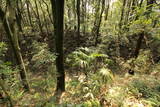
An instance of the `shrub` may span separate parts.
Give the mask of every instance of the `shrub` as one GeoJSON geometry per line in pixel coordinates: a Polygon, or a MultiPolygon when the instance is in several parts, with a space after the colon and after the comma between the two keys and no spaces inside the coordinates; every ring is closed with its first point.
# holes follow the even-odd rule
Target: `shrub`
{"type": "Polygon", "coordinates": [[[32,58],[33,68],[34,68],[38,71],[46,71],[47,69],[47,72],[52,65],[53,67],[56,57],[56,55],[55,54],[50,52],[48,48],[47,44],[43,43],[35,42],[33,44],[33,54],[32,52],[33,56],[32,58]],[[51,66],[48,66],[49,65],[51,66]]]}

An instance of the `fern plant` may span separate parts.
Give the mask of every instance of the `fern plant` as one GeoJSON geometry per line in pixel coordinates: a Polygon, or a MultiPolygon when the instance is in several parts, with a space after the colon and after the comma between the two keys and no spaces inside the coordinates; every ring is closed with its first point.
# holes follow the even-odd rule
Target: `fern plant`
{"type": "Polygon", "coordinates": [[[32,54],[33,54],[32,60],[31,60],[33,64],[33,68],[41,70],[41,71],[44,70],[44,71],[49,70],[49,68],[53,65],[54,65],[55,59],[56,59],[56,55],[55,55],[49,51],[47,44],[43,43],[35,42],[33,44],[33,48],[34,50],[32,54]],[[47,66],[50,65],[51,65],[51,66],[47,66]]]}
{"type": "Polygon", "coordinates": [[[90,48],[85,48],[87,47],[84,48],[82,47],[80,48],[68,55],[67,60],[66,59],[67,64],[79,70],[80,71],[84,71],[82,72],[86,73],[92,70],[96,71],[100,68],[104,66],[107,66],[111,61],[106,54],[103,54],[99,53],[95,50],[90,48]]]}

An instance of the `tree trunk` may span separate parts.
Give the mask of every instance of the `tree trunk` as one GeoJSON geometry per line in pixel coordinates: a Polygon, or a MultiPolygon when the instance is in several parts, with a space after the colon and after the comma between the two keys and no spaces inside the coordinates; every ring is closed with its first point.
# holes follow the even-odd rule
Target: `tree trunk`
{"type": "Polygon", "coordinates": [[[56,91],[59,92],[59,91],[61,92],[65,91],[65,79],[64,64],[63,48],[63,43],[64,27],[64,0],[51,0],[52,7],[52,11],[54,18],[54,30],[55,34],[56,50],[57,55],[56,62],[56,66],[58,74],[57,81],[57,86],[56,91]]]}
{"type": "Polygon", "coordinates": [[[124,25],[128,24],[130,15],[130,13],[132,9],[131,10],[132,6],[132,0],[128,0],[127,5],[127,10],[125,20],[124,24],[126,24],[124,25]]]}
{"type": "Polygon", "coordinates": [[[36,15],[38,22],[39,29],[41,34],[43,34],[43,27],[41,21],[39,12],[38,5],[36,0],[34,0],[35,3],[36,15]]]}
{"type": "Polygon", "coordinates": [[[94,24],[92,30],[93,35],[95,38],[95,31],[97,27],[97,20],[99,19],[100,13],[100,0],[99,0],[96,2],[97,4],[95,8],[95,16],[94,14],[95,19],[94,24]]]}
{"type": "Polygon", "coordinates": [[[107,8],[105,10],[105,15],[106,13],[105,18],[105,22],[108,18],[110,5],[110,0],[107,0],[107,8]]]}
{"type": "Polygon", "coordinates": [[[27,12],[29,20],[30,26],[32,27],[32,31],[34,27],[33,26],[32,19],[30,11],[29,2],[30,1],[26,0],[27,12]]]}
{"type": "Polygon", "coordinates": [[[96,2],[97,4],[95,8],[95,16],[94,14],[95,18],[94,23],[92,30],[93,39],[96,40],[94,42],[95,46],[97,46],[98,40],[97,36],[98,37],[97,33],[98,33],[97,29],[98,31],[98,24],[100,20],[100,10],[101,2],[100,1],[102,0],[99,0],[96,2]]]}
{"type": "Polygon", "coordinates": [[[14,8],[11,7],[11,4],[9,0],[9,6],[8,6],[10,14],[9,19],[9,21],[6,16],[5,18],[5,14],[1,8],[0,9],[0,17],[3,23],[4,28],[10,41],[13,51],[17,65],[21,66],[20,67],[20,75],[24,89],[27,91],[29,91],[29,86],[26,74],[26,70],[23,60],[20,50],[18,40],[17,33],[15,27],[16,29],[15,23],[15,19],[14,8]]]}
{"type": "Polygon", "coordinates": [[[87,16],[86,10],[87,4],[87,0],[82,0],[82,16],[83,30],[83,34],[85,34],[86,30],[86,14],[87,16]]]}
{"type": "Polygon", "coordinates": [[[77,12],[76,10],[77,14],[77,35],[78,41],[77,42],[79,46],[80,34],[80,0],[77,0],[77,6],[76,4],[77,12]]]}
{"type": "Polygon", "coordinates": [[[119,29],[121,30],[123,23],[124,25],[123,20],[124,14],[125,12],[126,0],[123,0],[123,4],[121,14],[121,16],[119,24],[119,29]]]}
{"type": "Polygon", "coordinates": [[[138,37],[137,43],[133,56],[135,58],[137,58],[139,54],[140,49],[142,44],[142,42],[144,38],[144,32],[143,32],[139,34],[139,39],[138,37]]]}
{"type": "Polygon", "coordinates": [[[99,35],[100,37],[99,31],[101,26],[102,18],[103,13],[105,8],[105,0],[102,0],[102,6],[99,18],[97,27],[96,32],[95,45],[96,47],[99,42],[99,35]]]}
{"type": "Polygon", "coordinates": [[[16,0],[16,5],[17,9],[16,14],[16,21],[20,32],[23,32],[22,23],[22,18],[21,11],[19,7],[19,0],[16,0]]]}
{"type": "Polygon", "coordinates": [[[76,19],[77,15],[76,6],[76,0],[72,0],[72,4],[73,8],[72,10],[75,22],[74,20],[74,22],[75,26],[74,24],[73,28],[76,32],[76,23],[77,23],[76,19]]]}
{"type": "MultiPolygon", "coordinates": [[[[42,3],[40,1],[39,3],[43,16],[44,21],[44,25],[46,29],[47,38],[49,35],[49,31],[47,19],[45,13],[44,9],[43,11],[42,3]]],[[[45,37],[44,38],[45,40],[45,37]]]]}

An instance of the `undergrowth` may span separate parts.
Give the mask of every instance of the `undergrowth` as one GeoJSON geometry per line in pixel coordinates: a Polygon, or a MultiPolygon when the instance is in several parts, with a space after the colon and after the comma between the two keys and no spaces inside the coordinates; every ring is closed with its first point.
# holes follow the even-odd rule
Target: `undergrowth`
{"type": "MultiPolygon", "coordinates": [[[[5,74],[4,83],[7,91],[11,97],[15,106],[24,107],[28,106],[32,107],[93,107],[160,107],[160,84],[158,76],[160,76],[159,71],[159,63],[151,66],[151,63],[148,63],[150,59],[149,55],[150,51],[142,51],[139,56],[137,60],[134,60],[134,66],[130,65],[130,61],[125,61],[121,59],[116,62],[121,62],[124,64],[119,64],[121,67],[121,73],[127,65],[134,67],[135,67],[136,74],[133,76],[118,74],[115,75],[114,70],[115,62],[106,55],[97,51],[92,51],[95,49],[89,48],[80,48],[68,55],[66,62],[69,66],[72,66],[72,69],[68,68],[66,72],[66,92],[63,93],[60,100],[60,104],[58,104],[54,98],[54,93],[57,74],[55,68],[54,62],[55,56],[51,54],[47,48],[46,44],[37,43],[35,43],[35,47],[39,47],[40,44],[42,49],[35,48],[32,59],[33,63],[33,68],[38,66],[41,71],[38,72],[36,71],[28,73],[28,77],[30,84],[31,90],[28,94],[22,90],[21,84],[18,73],[18,68],[12,68],[9,62],[2,62],[0,59],[1,74],[5,74]],[[146,69],[149,65],[151,69],[146,69]],[[76,70],[76,72],[71,72],[72,70],[76,70]],[[45,60],[49,58],[51,60],[45,60]],[[43,65],[45,67],[42,69],[43,65]]],[[[0,87],[0,92],[4,93],[2,89],[0,87]]]]}

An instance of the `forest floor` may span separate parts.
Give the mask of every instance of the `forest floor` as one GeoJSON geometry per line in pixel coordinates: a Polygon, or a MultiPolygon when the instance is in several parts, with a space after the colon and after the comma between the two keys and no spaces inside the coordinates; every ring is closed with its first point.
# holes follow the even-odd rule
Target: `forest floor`
{"type": "MultiPolygon", "coordinates": [[[[136,74],[133,76],[127,75],[129,74],[121,75],[116,75],[111,83],[105,84],[98,86],[99,85],[94,82],[95,81],[89,80],[95,78],[92,76],[94,75],[89,75],[90,79],[86,80],[85,75],[81,74],[78,75],[74,74],[75,75],[68,73],[66,75],[66,90],[62,95],[59,104],[55,105],[56,102],[53,96],[54,96],[55,84],[55,79],[47,74],[41,74],[43,73],[38,74],[32,73],[34,74],[30,74],[31,79],[30,80],[31,91],[28,93],[22,92],[24,91],[19,92],[19,95],[14,96],[13,100],[14,99],[16,103],[16,107],[70,107],[99,107],[98,103],[103,107],[152,107],[150,104],[150,100],[156,100],[153,98],[158,98],[159,98],[160,92],[160,78],[158,78],[160,74],[154,74],[150,75],[146,74],[136,74]],[[49,77],[46,76],[48,75],[49,77]]],[[[159,104],[158,99],[155,101],[155,105],[159,104]]],[[[157,107],[159,106],[154,106],[157,107]]]]}

